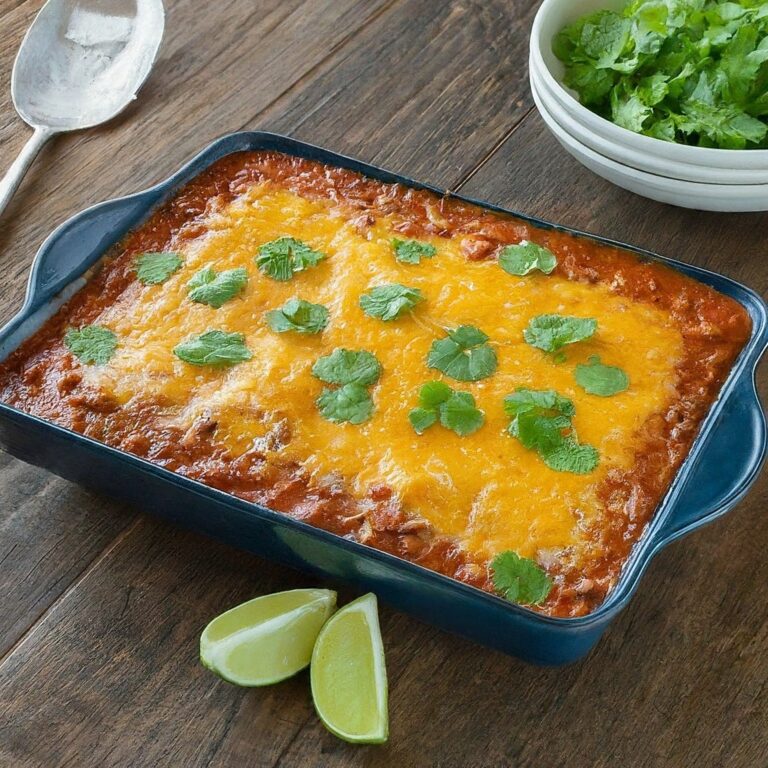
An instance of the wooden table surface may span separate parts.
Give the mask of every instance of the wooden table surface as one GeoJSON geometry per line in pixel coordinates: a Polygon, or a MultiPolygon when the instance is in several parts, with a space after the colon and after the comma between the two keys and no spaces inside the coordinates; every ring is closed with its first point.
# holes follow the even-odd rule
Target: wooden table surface
{"type": "MultiPolygon", "coordinates": [[[[328,734],[314,715],[306,673],[273,688],[246,690],[227,685],[202,668],[197,659],[198,632],[219,611],[259,594],[319,583],[310,577],[185,532],[0,453],[0,766],[443,766],[764,768],[768,763],[768,520],[766,475],[731,515],[665,550],[653,563],[633,601],[587,660],[561,669],[536,668],[454,637],[382,605],[381,617],[390,681],[391,740],[385,747],[351,747],[328,734]]],[[[221,133],[247,128],[280,131],[465,194],[629,242],[723,272],[765,293],[768,286],[768,215],[718,215],[687,211],[644,200],[608,184],[576,164],[549,136],[533,107],[527,83],[527,41],[535,0],[357,0],[168,0],[166,35],[156,70],[133,106],[107,127],[57,139],[42,155],[0,224],[0,320],[5,321],[19,308],[32,255],[52,228],[85,206],[156,183],[221,133]]],[[[0,1],[0,167],[7,167],[30,133],[12,110],[9,85],[13,56],[41,0],[0,1]]]]}

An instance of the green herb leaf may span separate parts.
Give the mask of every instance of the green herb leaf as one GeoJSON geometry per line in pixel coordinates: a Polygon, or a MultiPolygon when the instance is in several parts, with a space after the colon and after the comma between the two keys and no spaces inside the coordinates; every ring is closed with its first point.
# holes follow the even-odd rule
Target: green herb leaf
{"type": "Polygon", "coordinates": [[[231,333],[219,330],[211,330],[178,344],[173,351],[178,358],[190,364],[198,366],[212,366],[219,367],[228,366],[252,359],[252,354],[245,345],[245,335],[238,333],[231,333]]]}
{"type": "Polygon", "coordinates": [[[410,239],[404,240],[393,238],[391,242],[397,260],[404,263],[415,264],[419,264],[422,258],[432,258],[437,254],[437,250],[433,245],[415,240],[410,239]]]}
{"type": "Polygon", "coordinates": [[[97,325],[89,325],[78,329],[70,327],[66,332],[64,339],[65,344],[72,354],[76,356],[82,363],[101,365],[106,364],[112,357],[117,347],[117,339],[114,333],[105,327],[97,325]]]}
{"type": "Polygon", "coordinates": [[[625,128],[664,140],[700,146],[728,149],[768,148],[768,10],[761,0],[631,0],[621,12],[601,10],[584,16],[566,27],[553,40],[553,52],[565,65],[564,84],[576,90],[582,103],[600,115],[625,128]]]}
{"type": "Polygon", "coordinates": [[[453,393],[453,389],[443,382],[439,381],[432,381],[425,384],[421,387],[419,395],[420,403],[424,408],[431,409],[436,409],[450,398],[453,393]]]}
{"type": "Polygon", "coordinates": [[[318,409],[323,417],[335,423],[348,422],[352,424],[359,424],[369,419],[374,411],[373,403],[365,386],[357,383],[348,383],[337,389],[324,388],[322,393],[317,400],[318,409]]]}
{"type": "Polygon", "coordinates": [[[364,350],[355,351],[337,348],[329,355],[324,356],[317,360],[312,369],[313,375],[326,383],[342,385],[351,384],[358,384],[364,387],[376,384],[381,374],[381,365],[373,354],[364,350]]]}
{"type": "Polygon", "coordinates": [[[427,429],[435,424],[438,419],[438,411],[427,409],[420,407],[411,410],[408,417],[411,424],[416,433],[420,435],[424,433],[427,429]]]}
{"type": "Polygon", "coordinates": [[[420,406],[409,413],[410,422],[416,432],[420,435],[439,420],[444,427],[453,431],[460,436],[468,436],[483,426],[485,419],[484,414],[476,406],[474,397],[468,392],[456,392],[442,382],[434,381],[422,386],[419,394],[420,406]]]}
{"type": "Polygon", "coordinates": [[[359,300],[360,306],[367,315],[386,321],[394,320],[411,311],[419,302],[423,301],[423,296],[420,290],[416,288],[411,288],[398,284],[389,284],[371,288],[368,293],[362,295],[359,300]]]}
{"type": "Polygon", "coordinates": [[[521,414],[539,409],[555,411],[570,418],[575,414],[575,408],[571,400],[560,395],[555,390],[533,390],[526,388],[518,388],[516,392],[506,397],[504,403],[505,412],[511,417],[515,417],[521,414]]]}
{"type": "Polygon", "coordinates": [[[503,248],[499,256],[499,264],[507,273],[517,276],[524,276],[536,269],[548,275],[553,271],[557,264],[557,259],[551,251],[544,247],[525,240],[518,244],[510,245],[503,248]]]}
{"type": "Polygon", "coordinates": [[[189,297],[194,302],[206,304],[214,308],[219,308],[225,303],[243,291],[248,281],[247,269],[243,268],[237,268],[224,271],[217,274],[212,268],[208,267],[198,272],[188,283],[189,297]]]}
{"type": "Polygon", "coordinates": [[[461,326],[456,329],[448,332],[448,337],[433,342],[427,360],[428,366],[439,370],[446,375],[461,381],[475,381],[486,378],[494,373],[497,367],[497,355],[488,343],[488,336],[474,326],[461,326]]]}
{"type": "Polygon", "coordinates": [[[544,602],[552,589],[553,583],[546,571],[533,560],[519,556],[516,552],[509,550],[497,555],[491,563],[494,587],[496,591],[508,600],[512,602],[524,605],[537,605],[544,602]]]}
{"type": "Polygon", "coordinates": [[[482,427],[485,421],[484,413],[476,407],[474,396],[467,392],[454,392],[447,401],[440,406],[439,410],[441,423],[444,427],[453,431],[460,436],[466,436],[472,434],[482,427]]]}
{"type": "Polygon", "coordinates": [[[553,470],[584,474],[593,471],[599,463],[599,454],[592,446],[579,444],[572,423],[575,408],[571,400],[560,395],[553,390],[535,390],[520,388],[514,393],[506,397],[504,403],[505,412],[511,417],[509,432],[528,449],[537,451],[545,463],[553,470]]]}
{"type": "Polygon", "coordinates": [[[322,332],[328,324],[329,312],[327,308],[322,305],[314,304],[298,298],[291,298],[280,310],[273,310],[266,313],[267,323],[272,330],[279,333],[290,331],[306,334],[316,334],[322,332]]]}
{"type": "Polygon", "coordinates": [[[592,318],[584,318],[565,316],[554,314],[545,314],[532,318],[524,332],[524,338],[527,343],[546,352],[553,353],[558,351],[564,346],[584,340],[593,336],[597,329],[597,321],[592,318]]]}
{"type": "Polygon", "coordinates": [[[591,356],[586,364],[580,364],[576,366],[575,375],[576,382],[588,393],[603,397],[611,396],[624,391],[629,387],[629,379],[627,375],[621,368],[602,364],[598,356],[591,356]]]}
{"type": "Polygon", "coordinates": [[[137,255],[134,261],[134,266],[138,280],[145,285],[154,285],[163,283],[173,274],[181,268],[183,261],[179,253],[172,252],[148,252],[137,255]]]}
{"type": "Polygon", "coordinates": [[[327,255],[314,250],[301,241],[291,237],[282,237],[276,240],[264,244],[259,248],[259,252],[255,260],[258,267],[263,273],[278,281],[289,281],[294,274],[318,265],[327,255]]]}
{"type": "Polygon", "coordinates": [[[542,457],[547,466],[556,471],[578,474],[587,474],[593,471],[599,464],[599,453],[593,446],[585,444],[579,444],[572,438],[567,438],[556,447],[544,453],[542,457]]]}

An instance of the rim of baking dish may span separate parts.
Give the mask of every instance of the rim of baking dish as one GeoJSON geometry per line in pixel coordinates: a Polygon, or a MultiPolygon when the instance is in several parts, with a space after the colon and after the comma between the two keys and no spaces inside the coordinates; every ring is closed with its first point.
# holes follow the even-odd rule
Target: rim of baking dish
{"type": "Polygon", "coordinates": [[[586,615],[571,617],[549,616],[411,562],[356,541],[352,541],[166,469],[161,466],[1,402],[0,408],[31,420],[109,454],[122,463],[132,464],[196,493],[223,498],[245,512],[257,513],[286,528],[296,528],[334,545],[379,560],[497,608],[502,607],[541,624],[576,628],[606,622],[626,606],[653,557],[667,544],[727,513],[748,492],[767,454],[764,434],[759,456],[750,473],[722,507],[666,536],[660,536],[685,488],[688,476],[699,460],[721,410],[737,386],[748,376],[750,396],[760,405],[755,384],[755,369],[768,344],[768,306],[755,291],[724,275],[612,239],[554,223],[487,202],[457,194],[293,138],[266,131],[232,132],[215,140],[167,178],[139,192],[95,204],[67,219],[46,238],[32,262],[25,300],[19,311],[0,331],[0,348],[3,358],[19,345],[19,340],[7,349],[10,335],[24,332],[24,339],[34,332],[35,315],[45,315],[52,299],[79,289],[84,283],[84,276],[126,233],[137,226],[181,187],[222,157],[242,151],[270,150],[338,165],[387,183],[396,183],[452,197],[487,210],[518,218],[541,229],[560,231],[634,253],[637,257],[661,262],[732,297],[748,310],[753,324],[751,338],[741,352],[703,422],[689,452],[623,566],[618,579],[602,603],[586,615]],[[45,267],[45,256],[68,229],[113,207],[134,202],[141,210],[140,216],[112,236],[99,255],[39,291],[45,267]]]}

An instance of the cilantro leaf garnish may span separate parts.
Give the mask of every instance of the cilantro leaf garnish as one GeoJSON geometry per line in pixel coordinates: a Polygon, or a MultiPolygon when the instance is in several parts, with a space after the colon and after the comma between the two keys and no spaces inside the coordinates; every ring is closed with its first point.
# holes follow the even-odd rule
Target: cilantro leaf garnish
{"type": "Polygon", "coordinates": [[[574,416],[575,408],[571,400],[559,394],[553,390],[533,390],[525,388],[518,388],[516,392],[506,397],[504,403],[505,412],[510,416],[515,416],[537,409],[554,410],[568,417],[574,416]]]}
{"type": "Polygon", "coordinates": [[[255,260],[258,267],[263,273],[278,281],[289,281],[295,273],[303,271],[310,267],[317,266],[327,255],[314,250],[301,241],[291,237],[282,237],[275,240],[261,245],[255,260]]]}
{"type": "Polygon", "coordinates": [[[420,289],[407,287],[399,284],[389,284],[374,287],[360,297],[359,303],[364,312],[371,317],[380,319],[384,321],[390,321],[400,317],[414,308],[420,302],[424,300],[420,289]]]}
{"type": "Polygon", "coordinates": [[[138,280],[145,285],[154,285],[163,283],[173,274],[181,268],[183,261],[179,253],[172,252],[147,252],[138,254],[134,260],[134,266],[138,280]]]}
{"type": "Polygon", "coordinates": [[[532,318],[524,332],[524,338],[527,343],[546,352],[556,353],[564,346],[584,340],[593,336],[597,329],[597,321],[592,318],[583,318],[566,316],[555,314],[545,314],[532,318]]]}
{"type": "Polygon", "coordinates": [[[411,264],[419,264],[422,258],[433,258],[437,253],[437,249],[431,244],[411,239],[401,240],[403,239],[393,238],[391,243],[394,250],[396,259],[401,262],[411,264]]]}
{"type": "Polygon", "coordinates": [[[461,381],[475,381],[486,378],[494,373],[497,367],[497,355],[488,343],[488,336],[480,330],[472,326],[461,326],[449,332],[447,338],[437,340],[432,344],[427,360],[428,366],[439,370],[446,375],[461,381]]]}
{"type": "Polygon", "coordinates": [[[313,366],[312,371],[314,376],[327,383],[342,385],[351,384],[358,384],[365,387],[375,384],[381,375],[381,365],[373,354],[364,350],[356,351],[338,348],[330,354],[319,358],[313,366]]]}
{"type": "Polygon", "coordinates": [[[508,600],[512,602],[524,605],[538,605],[544,602],[552,589],[553,583],[547,572],[533,560],[519,556],[516,552],[509,550],[497,555],[491,563],[494,587],[496,591],[508,600]]]}
{"type": "Polygon", "coordinates": [[[194,302],[206,304],[214,308],[219,308],[225,303],[239,294],[245,287],[248,281],[247,270],[243,268],[237,268],[223,271],[217,274],[212,268],[208,267],[201,270],[188,282],[189,298],[194,302]]]}
{"type": "Polygon", "coordinates": [[[557,262],[555,255],[548,249],[535,243],[524,240],[518,244],[510,245],[503,248],[499,256],[499,264],[507,273],[517,276],[525,276],[534,270],[538,270],[548,275],[556,268],[557,262]]]}
{"type": "Polygon", "coordinates": [[[627,129],[660,139],[686,144],[727,149],[768,148],[768,100],[765,93],[768,74],[768,14],[759,0],[728,2],[721,0],[633,0],[621,11],[603,10],[584,16],[562,30],[553,41],[553,53],[565,63],[565,84],[578,92],[581,102],[598,114],[627,129]]]}
{"type": "Polygon", "coordinates": [[[409,419],[416,433],[420,435],[439,420],[444,427],[453,431],[460,436],[468,436],[483,426],[485,419],[484,414],[476,406],[474,397],[470,393],[455,391],[442,382],[434,381],[422,386],[419,395],[420,405],[409,413],[409,419]]]}
{"type": "Polygon", "coordinates": [[[117,347],[117,339],[114,333],[105,327],[97,325],[91,325],[78,328],[68,328],[65,334],[64,342],[68,349],[83,363],[101,365],[105,364],[111,359],[117,347]]]}
{"type": "Polygon", "coordinates": [[[599,462],[599,455],[594,447],[579,443],[571,420],[576,410],[571,400],[560,395],[553,390],[535,390],[520,388],[514,393],[506,397],[504,403],[505,412],[511,417],[509,433],[520,441],[525,448],[537,451],[544,462],[553,470],[585,475],[595,469],[599,462]]]}
{"type": "Polygon", "coordinates": [[[421,406],[410,411],[408,418],[414,430],[420,435],[437,422],[439,416],[437,409],[426,409],[421,406]]]}
{"type": "Polygon", "coordinates": [[[228,366],[252,359],[252,354],[245,345],[245,335],[238,333],[231,333],[219,330],[211,330],[178,344],[173,350],[174,354],[183,361],[196,366],[212,366],[219,367],[228,366]]]}
{"type": "Polygon", "coordinates": [[[326,383],[341,385],[338,389],[324,388],[316,403],[322,416],[333,422],[349,422],[356,425],[370,418],[374,410],[374,406],[367,388],[376,383],[381,375],[381,366],[375,356],[364,350],[356,351],[337,348],[329,355],[324,356],[317,360],[312,369],[313,375],[326,383]]]}
{"type": "Polygon", "coordinates": [[[317,401],[318,409],[323,417],[335,423],[348,422],[352,424],[359,424],[369,419],[374,411],[373,403],[366,387],[358,383],[348,383],[337,389],[324,388],[317,401]]]}
{"type": "Polygon", "coordinates": [[[599,463],[599,453],[593,446],[585,444],[579,444],[572,438],[566,438],[557,447],[550,450],[542,457],[547,466],[555,471],[579,474],[588,474],[594,470],[599,463]]]}
{"type": "Polygon", "coordinates": [[[302,299],[292,298],[284,304],[282,308],[266,312],[266,320],[271,330],[280,333],[291,331],[306,334],[314,334],[322,332],[327,326],[329,318],[329,311],[325,306],[308,302],[302,299]]]}
{"type": "Polygon", "coordinates": [[[603,397],[608,397],[624,391],[629,387],[629,377],[620,367],[604,365],[601,361],[599,356],[591,356],[586,364],[580,364],[576,366],[575,373],[576,382],[588,393],[603,397]]]}

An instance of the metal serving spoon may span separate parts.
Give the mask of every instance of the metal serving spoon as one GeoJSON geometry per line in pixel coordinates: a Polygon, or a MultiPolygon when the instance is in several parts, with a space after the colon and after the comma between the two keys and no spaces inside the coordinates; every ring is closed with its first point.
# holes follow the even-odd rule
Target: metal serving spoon
{"type": "Polygon", "coordinates": [[[164,8],[161,0],[48,0],[36,17],[23,40],[14,64],[11,87],[14,106],[24,121],[34,129],[34,133],[0,182],[0,215],[5,208],[43,145],[55,134],[92,127],[112,119],[130,104],[152,68],[164,31],[164,8]]]}

